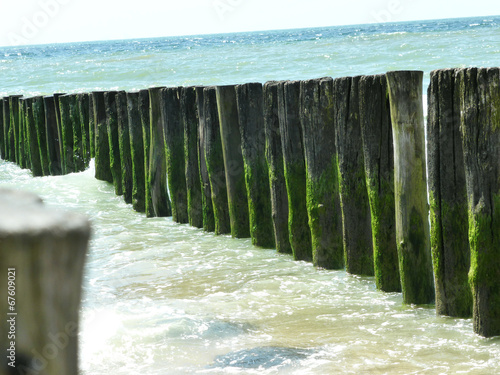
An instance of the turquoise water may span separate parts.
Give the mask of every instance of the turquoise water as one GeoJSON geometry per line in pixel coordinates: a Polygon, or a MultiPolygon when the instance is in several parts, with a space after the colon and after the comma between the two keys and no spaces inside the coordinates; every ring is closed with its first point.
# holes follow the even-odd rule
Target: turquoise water
{"type": "MultiPolygon", "coordinates": [[[[66,176],[35,178],[11,163],[0,161],[0,185],[34,191],[43,197],[48,206],[86,213],[94,226],[85,272],[80,341],[81,375],[121,374],[434,374],[492,374],[500,372],[500,338],[484,339],[473,334],[471,320],[437,317],[433,307],[403,306],[401,294],[377,292],[373,278],[348,275],[343,271],[318,270],[308,263],[292,261],[292,257],[253,247],[250,241],[215,235],[184,225],[174,224],[170,218],[147,219],[117,197],[111,184],[95,180],[93,167],[84,172],[66,176]]],[[[426,72],[438,68],[462,66],[498,66],[500,54],[500,17],[327,28],[257,33],[9,48],[0,48],[0,96],[18,93],[27,95],[87,91],[98,89],[137,89],[159,85],[217,84],[377,73],[393,69],[420,69],[426,72]]]]}

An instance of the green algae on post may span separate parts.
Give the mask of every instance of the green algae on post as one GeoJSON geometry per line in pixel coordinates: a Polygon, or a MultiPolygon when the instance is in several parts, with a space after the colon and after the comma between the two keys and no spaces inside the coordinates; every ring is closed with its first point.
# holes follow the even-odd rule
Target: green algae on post
{"type": "Polygon", "coordinates": [[[301,123],[303,136],[303,143],[307,177],[307,203],[309,222],[311,233],[313,263],[317,266],[329,269],[340,269],[344,267],[344,260],[342,236],[342,226],[338,182],[337,154],[335,144],[335,127],[333,93],[333,78],[328,78],[301,81],[300,102],[301,123]]]}
{"type": "Polygon", "coordinates": [[[150,117],[150,98],[148,89],[139,90],[139,109],[142,127],[143,137],[144,162],[145,184],[145,209],[146,217],[154,217],[155,215],[152,199],[149,175],[150,165],[150,144],[151,140],[150,117]]]}
{"type": "Polygon", "coordinates": [[[63,162],[63,173],[67,174],[75,172],[73,145],[74,140],[73,135],[72,99],[73,101],[72,94],[67,94],[59,97],[59,105],[61,117],[62,150],[64,155],[63,162]]]}
{"type": "Polygon", "coordinates": [[[370,205],[373,250],[375,281],[378,289],[387,292],[401,292],[401,287],[396,240],[394,194],[394,158],[392,132],[389,103],[387,96],[387,85],[385,75],[374,75],[370,76],[361,76],[359,83],[359,110],[367,191],[370,205]]]}
{"type": "Polygon", "coordinates": [[[203,91],[203,107],[204,119],[203,123],[204,129],[204,145],[205,159],[210,182],[215,227],[214,229],[216,234],[226,234],[231,233],[231,226],[228,203],[228,198],[226,182],[226,177],[221,139],[221,134],[219,128],[219,119],[218,115],[216,91],[215,87],[205,87],[203,91]]]}
{"type": "Polygon", "coordinates": [[[200,173],[198,158],[199,138],[198,127],[199,121],[195,87],[183,87],[181,95],[181,121],[183,126],[184,136],[184,150],[187,200],[187,212],[190,225],[199,228],[203,228],[203,218],[202,197],[200,173]]]}
{"type": "Polygon", "coordinates": [[[79,116],[81,124],[82,140],[82,155],[85,167],[85,168],[89,166],[91,156],[90,147],[90,108],[89,110],[90,102],[90,95],[87,93],[82,93],[77,95],[78,106],[79,116]]]}
{"type": "MultiPolygon", "coordinates": [[[[43,99],[41,96],[33,97],[32,107],[33,105],[33,115],[35,123],[37,138],[38,147],[40,155],[40,160],[42,168],[42,172],[44,176],[49,175],[49,163],[47,149],[47,140],[45,124],[45,109],[43,99]]],[[[22,133],[24,139],[24,132],[23,129],[20,133],[22,133]]]]}
{"type": "Polygon", "coordinates": [[[170,87],[161,90],[161,112],[163,120],[164,128],[165,149],[167,174],[168,185],[171,199],[172,213],[173,221],[179,223],[188,223],[186,178],[185,173],[184,144],[184,131],[181,122],[181,118],[180,95],[182,91],[180,87],[170,87]]]}
{"type": "Polygon", "coordinates": [[[129,131],[130,148],[132,167],[132,204],[134,209],[138,212],[145,212],[145,188],[144,157],[144,145],[142,127],[139,108],[139,93],[137,92],[126,94],[127,106],[127,111],[129,131]]]}
{"type": "Polygon", "coordinates": [[[47,96],[43,98],[45,111],[44,110],[47,142],[47,153],[49,165],[49,174],[53,176],[62,175],[61,164],[61,159],[57,123],[55,101],[54,96],[47,96]]]}
{"type": "Polygon", "coordinates": [[[288,205],[288,201],[284,171],[283,153],[282,149],[279,116],[278,90],[281,83],[272,81],[265,84],[263,88],[264,104],[264,120],[266,143],[266,157],[269,173],[269,184],[271,192],[271,205],[272,215],[275,237],[276,248],[278,252],[286,254],[292,254],[292,250],[288,225],[289,216],[288,205]]]}
{"type": "Polygon", "coordinates": [[[161,91],[164,87],[149,88],[150,106],[150,146],[149,173],[148,177],[151,194],[151,199],[154,216],[159,217],[171,216],[172,212],[170,200],[168,193],[167,180],[167,167],[165,151],[164,128],[164,124],[161,107],[162,108],[161,91]]]}
{"type": "MultiPolygon", "coordinates": [[[[106,182],[113,183],[113,177],[111,172],[108,130],[106,120],[106,109],[104,97],[104,92],[91,92],[94,110],[94,118],[96,130],[95,139],[95,178],[106,182]]],[[[60,104],[60,97],[58,101],[60,104]]]]}
{"type": "Polygon", "coordinates": [[[250,233],[253,245],[267,248],[275,248],[275,241],[271,207],[271,199],[268,167],[266,159],[266,143],[263,108],[263,94],[262,83],[250,83],[236,86],[236,93],[238,112],[239,127],[241,134],[241,146],[245,170],[245,178],[248,200],[250,233]]]}
{"type": "Polygon", "coordinates": [[[26,123],[27,133],[27,137],[29,148],[29,157],[30,163],[29,167],[32,171],[32,175],[35,177],[43,176],[43,171],[41,163],[38,141],[38,139],[35,122],[33,111],[33,98],[25,98],[20,102],[24,107],[24,114],[26,123]]]}
{"type": "Polygon", "coordinates": [[[470,255],[468,235],[468,211],[464,159],[460,129],[460,98],[454,69],[431,71],[428,93],[427,146],[427,161],[431,225],[431,246],[434,270],[436,297],[436,314],[457,317],[472,317],[472,295],[468,280],[468,274],[470,266],[470,255]]]}
{"type": "Polygon", "coordinates": [[[238,115],[235,86],[229,85],[227,86],[216,86],[216,93],[220,133],[222,147],[226,181],[231,228],[231,235],[236,238],[245,238],[250,237],[248,202],[245,180],[245,170],[241,147],[241,137],[239,127],[238,115]]]}
{"type": "Polygon", "coordinates": [[[334,81],[334,101],[337,107],[335,124],[337,153],[338,157],[339,186],[342,214],[345,266],[347,272],[352,274],[374,276],[373,249],[371,226],[371,215],[366,183],[362,146],[362,140],[359,113],[359,76],[351,78],[339,78],[334,81]]]}
{"type": "Polygon", "coordinates": [[[205,143],[206,135],[204,105],[204,87],[200,86],[195,87],[196,94],[196,98],[198,113],[198,133],[199,137],[198,152],[198,159],[201,189],[202,191],[201,197],[202,201],[203,229],[209,232],[214,232],[215,230],[214,211],[212,201],[212,196],[209,173],[208,174],[207,164],[205,156],[205,143]]]}
{"type": "Polygon", "coordinates": [[[132,203],[132,191],[133,187],[132,174],[132,164],[129,131],[127,107],[127,99],[125,91],[119,91],[116,96],[117,119],[118,129],[119,148],[121,164],[121,171],[122,185],[124,200],[127,203],[132,203]]]}
{"type": "Polygon", "coordinates": [[[112,175],[116,195],[123,195],[123,191],[121,171],[121,166],[118,131],[118,123],[116,101],[117,91],[109,91],[104,93],[104,99],[106,111],[106,121],[108,133],[110,168],[112,175]]]}
{"type": "Polygon", "coordinates": [[[84,140],[83,125],[82,120],[80,115],[79,100],[79,94],[70,94],[70,113],[71,123],[73,130],[73,161],[74,171],[77,172],[84,171],[86,167],[84,144],[84,140]]]}
{"type": "Polygon", "coordinates": [[[427,198],[425,144],[422,93],[423,71],[393,71],[386,74],[389,91],[391,118],[393,131],[395,174],[394,178],[396,223],[396,238],[398,249],[403,300],[407,304],[428,304],[434,302],[435,294],[434,289],[428,216],[429,212],[427,198]]]}
{"type": "Polygon", "coordinates": [[[469,282],[472,289],[473,305],[473,322],[474,332],[485,337],[500,336],[500,173],[500,68],[470,68],[459,70],[457,76],[459,83],[461,123],[468,205],[469,239],[471,255],[471,266],[469,274],[469,282]]]}
{"type": "Polygon", "coordinates": [[[286,82],[279,82],[277,86],[279,124],[283,154],[284,175],[286,183],[287,198],[288,206],[288,220],[289,240],[295,260],[312,260],[312,250],[311,233],[308,222],[307,203],[306,170],[303,147],[303,135],[301,130],[299,100],[300,100],[300,81],[288,81],[286,82]]]}

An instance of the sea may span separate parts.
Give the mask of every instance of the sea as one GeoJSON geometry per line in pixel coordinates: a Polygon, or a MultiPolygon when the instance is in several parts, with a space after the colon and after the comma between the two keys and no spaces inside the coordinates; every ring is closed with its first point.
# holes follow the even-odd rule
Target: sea
{"type": "MultiPolygon", "coordinates": [[[[315,268],[311,263],[294,261],[291,256],[254,247],[249,239],[235,239],[174,223],[171,218],[147,218],[115,195],[112,185],[95,179],[93,162],[88,170],[64,176],[33,178],[30,172],[0,159],[0,186],[31,191],[40,195],[49,207],[82,213],[92,222],[92,234],[84,274],[79,341],[80,375],[124,374],[319,374],[500,374],[500,338],[485,339],[474,334],[471,320],[437,316],[433,306],[403,305],[401,293],[382,293],[375,288],[374,278],[354,276],[340,270],[334,271],[315,268]]],[[[226,34],[11,47],[0,48],[0,97],[18,93],[27,96],[107,90],[135,90],[156,86],[212,85],[377,74],[392,70],[424,70],[423,91],[427,90],[430,70],[443,68],[500,66],[500,17],[485,17],[226,34]]]]}

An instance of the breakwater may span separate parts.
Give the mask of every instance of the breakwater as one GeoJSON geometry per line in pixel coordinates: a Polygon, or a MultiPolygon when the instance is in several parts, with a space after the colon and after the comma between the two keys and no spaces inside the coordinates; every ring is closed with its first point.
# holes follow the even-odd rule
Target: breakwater
{"type": "MultiPolygon", "coordinates": [[[[423,115],[421,101],[421,73],[396,72],[389,75],[335,79],[327,78],[297,82],[276,82],[252,85],[193,88],[197,100],[186,100],[188,88],[156,88],[137,93],[112,92],[83,94],[89,96],[88,104],[77,95],[54,95],[56,138],[47,137],[47,116],[39,116],[35,98],[8,97],[3,99],[2,157],[29,168],[37,175],[49,174],[43,155],[45,149],[59,150],[61,173],[69,173],[83,169],[91,157],[96,157],[96,177],[114,184],[116,194],[124,194],[127,184],[132,186],[132,202],[135,208],[153,217],[173,215],[176,222],[187,222],[201,212],[203,228],[221,233],[230,233],[235,237],[251,237],[255,244],[265,247],[272,246],[263,242],[272,227],[275,248],[283,252],[291,252],[296,259],[309,260],[322,267],[336,269],[346,267],[349,273],[375,275],[380,289],[401,288],[406,303],[429,303],[434,301],[431,255],[439,235],[429,235],[428,210],[421,197],[426,197],[423,115]],[[189,199],[188,188],[198,178],[201,200],[189,199]],[[186,114],[197,114],[198,129],[193,132],[193,122],[187,125],[186,114]],[[371,79],[379,96],[362,92],[371,79]],[[422,286],[411,282],[423,274],[431,281],[422,286]],[[383,286],[384,279],[402,280],[393,287],[383,286]],[[369,140],[378,134],[381,146],[377,150],[369,140]],[[131,160],[132,184],[127,176],[127,160],[131,160]],[[198,167],[193,168],[193,151],[196,147],[198,167]],[[252,177],[260,174],[264,178],[257,184],[252,177]],[[366,120],[371,112],[385,114],[366,120]],[[292,195],[301,204],[290,204],[292,195]],[[399,132],[391,142],[393,128],[399,132]],[[186,170],[191,165],[188,185],[186,170]],[[383,224],[392,217],[395,224],[383,224]],[[394,246],[384,246],[382,240],[394,246]]],[[[495,281],[484,290],[484,276],[495,270],[493,261],[484,262],[478,240],[483,238],[475,234],[470,242],[471,254],[476,250],[474,269],[478,276],[477,290],[494,300],[495,281]]],[[[489,310],[486,327],[495,327],[493,305],[471,292],[474,309],[475,318],[484,323],[483,308],[489,310]]],[[[462,87],[474,91],[462,105],[478,104],[482,94],[465,80],[462,87]]],[[[482,84],[490,87],[484,108],[496,108],[492,96],[496,83],[482,79],[482,84]]],[[[498,240],[490,230],[490,253],[498,250],[498,240]]],[[[499,224],[491,215],[485,219],[492,229],[499,224]]],[[[442,283],[443,276],[435,270],[435,285],[442,283]]],[[[438,113],[446,120],[447,107],[444,103],[438,113]]],[[[493,141],[489,150],[498,154],[498,141],[493,141]]],[[[434,268],[442,265],[436,249],[434,268]]],[[[465,207],[465,214],[470,225],[470,207],[465,207]]],[[[499,334],[491,331],[478,331],[485,336],[499,334]]],[[[484,189],[495,191],[495,180],[484,189]]],[[[437,97],[429,95],[430,110],[437,97]]],[[[497,120],[490,116],[493,132],[497,120]]],[[[468,268],[466,256],[461,262],[468,268]]],[[[452,268],[444,267],[445,272],[452,272],[452,268]]]]}

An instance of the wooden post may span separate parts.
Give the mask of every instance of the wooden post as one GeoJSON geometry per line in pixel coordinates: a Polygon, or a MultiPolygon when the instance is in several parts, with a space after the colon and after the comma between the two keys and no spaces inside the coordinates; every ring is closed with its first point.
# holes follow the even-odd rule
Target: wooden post
{"type": "Polygon", "coordinates": [[[284,171],[283,153],[281,140],[278,99],[278,91],[281,87],[279,82],[272,81],[264,84],[263,89],[264,105],[264,123],[266,142],[266,158],[268,165],[270,191],[271,193],[271,208],[276,248],[279,253],[292,254],[292,249],[290,243],[290,236],[288,228],[289,217],[288,212],[289,203],[287,195],[284,171]]]}
{"type": "Polygon", "coordinates": [[[81,288],[85,258],[91,228],[86,218],[72,213],[64,213],[45,208],[38,197],[28,193],[15,192],[1,189],[0,194],[0,210],[6,219],[0,221],[0,277],[2,281],[0,292],[0,308],[5,320],[0,326],[0,346],[4,354],[0,370],[1,374],[35,374],[45,375],[54,374],[69,375],[78,373],[78,335],[81,288]]]}
{"type": "Polygon", "coordinates": [[[58,134],[56,113],[55,100],[54,96],[47,96],[43,98],[44,102],[44,109],[47,144],[47,154],[49,165],[49,174],[53,176],[62,175],[61,162],[60,147],[58,134]]]}
{"type": "Polygon", "coordinates": [[[10,120],[10,113],[9,98],[5,96],[2,100],[3,113],[4,135],[5,151],[6,149],[4,160],[12,161],[13,155],[13,143],[11,139],[10,120]]]}
{"type": "MultiPolygon", "coordinates": [[[[71,154],[73,169],[67,172],[80,172],[85,170],[85,165],[84,146],[82,136],[82,121],[80,115],[80,111],[78,98],[78,94],[68,94],[70,115],[70,121],[69,125],[72,129],[71,133],[72,135],[72,156],[71,154]]],[[[70,156],[68,154],[68,159],[70,156]]]]}
{"type": "Polygon", "coordinates": [[[42,95],[32,98],[33,113],[37,135],[38,146],[40,155],[40,159],[42,168],[42,172],[44,176],[49,175],[49,162],[47,150],[47,139],[45,121],[45,111],[44,104],[42,95]]]}
{"type": "Polygon", "coordinates": [[[23,98],[19,98],[18,104],[19,110],[18,116],[19,120],[19,124],[17,134],[17,138],[16,145],[18,148],[17,154],[18,156],[18,166],[22,168],[22,169],[26,169],[30,167],[29,144],[27,138],[27,133],[25,117],[25,104],[23,98]]]}
{"type": "Polygon", "coordinates": [[[93,96],[90,92],[88,96],[89,104],[89,146],[90,158],[95,158],[95,152],[96,136],[97,130],[96,132],[96,128],[93,99],[94,100],[93,96]]]}
{"type": "Polygon", "coordinates": [[[66,174],[71,173],[75,171],[74,161],[73,142],[73,130],[72,105],[72,98],[71,94],[61,95],[58,99],[61,119],[62,148],[64,156],[63,161],[63,173],[66,174]]]}
{"type": "Polygon", "coordinates": [[[1,159],[6,160],[6,153],[5,140],[4,125],[3,104],[3,99],[4,98],[0,97],[0,157],[1,159]]]}
{"type": "Polygon", "coordinates": [[[394,189],[394,156],[392,131],[389,102],[387,95],[387,85],[385,75],[362,76],[359,82],[359,115],[361,130],[367,191],[370,205],[375,281],[378,289],[387,292],[401,292],[401,285],[396,240],[394,189]]]}
{"type": "Polygon", "coordinates": [[[215,87],[205,87],[203,92],[204,118],[203,127],[205,159],[210,182],[215,228],[215,234],[224,234],[231,233],[231,227],[228,204],[228,196],[226,182],[226,178],[221,138],[221,134],[219,128],[219,119],[218,115],[216,91],[215,87]]]}
{"type": "Polygon", "coordinates": [[[286,185],[288,209],[288,218],[289,240],[295,260],[312,260],[312,253],[311,232],[309,226],[307,208],[306,174],[303,145],[303,137],[300,120],[300,81],[289,81],[277,83],[278,106],[279,124],[283,154],[284,174],[286,185]]]}
{"type": "Polygon", "coordinates": [[[149,88],[150,106],[150,148],[149,171],[149,183],[151,191],[151,196],[154,216],[159,217],[171,216],[172,212],[171,205],[168,193],[167,182],[167,173],[165,149],[164,130],[164,123],[161,112],[162,103],[161,100],[161,87],[149,88]]]}
{"type": "Polygon", "coordinates": [[[181,115],[180,96],[182,91],[180,87],[170,87],[161,90],[161,114],[163,119],[166,157],[167,178],[171,200],[173,221],[179,223],[188,223],[186,178],[185,173],[184,144],[184,130],[181,121],[181,115]]]}
{"type": "Polygon", "coordinates": [[[81,131],[82,155],[84,163],[84,169],[89,166],[90,158],[91,158],[90,145],[90,95],[87,93],[77,94],[78,109],[81,126],[81,131]]]}
{"type": "Polygon", "coordinates": [[[121,173],[123,193],[125,202],[131,204],[132,200],[133,181],[132,180],[132,163],[130,143],[129,129],[127,107],[127,97],[125,91],[119,91],[116,96],[117,117],[119,148],[121,164],[121,173]]]}
{"type": "Polygon", "coordinates": [[[104,97],[104,92],[96,91],[91,94],[92,96],[95,127],[96,127],[95,142],[95,177],[96,179],[113,183],[113,177],[111,172],[108,130],[106,120],[106,107],[104,97]]]}
{"type": "Polygon", "coordinates": [[[468,212],[464,160],[460,130],[460,102],[458,87],[455,83],[455,69],[431,71],[428,93],[427,150],[428,179],[431,225],[431,247],[433,259],[436,299],[436,314],[458,317],[472,317],[472,295],[468,280],[468,274],[470,266],[470,255],[468,235],[468,212]]]}
{"type": "Polygon", "coordinates": [[[118,130],[118,119],[116,103],[116,99],[117,91],[109,91],[104,93],[104,98],[106,114],[106,122],[107,128],[109,149],[110,167],[111,172],[116,195],[123,195],[123,191],[121,169],[121,165],[118,130]]]}
{"type": "Polygon", "coordinates": [[[387,73],[394,144],[396,235],[404,304],[424,304],[433,303],[435,294],[434,290],[428,219],[429,211],[427,200],[425,143],[423,114],[422,91],[423,71],[395,71],[387,73]]]}
{"type": "Polygon", "coordinates": [[[190,225],[199,228],[203,228],[203,220],[202,197],[200,173],[198,158],[199,139],[198,126],[199,122],[198,115],[198,109],[196,97],[196,87],[186,87],[182,88],[181,99],[181,120],[183,125],[184,135],[184,146],[185,168],[187,196],[187,211],[190,225]]]}
{"type": "Polygon", "coordinates": [[[145,212],[145,193],[144,152],[144,145],[141,118],[139,108],[139,92],[129,93],[126,94],[127,104],[127,109],[129,132],[132,167],[132,203],[134,210],[141,212],[145,212]]]}
{"type": "Polygon", "coordinates": [[[236,86],[236,93],[239,127],[241,135],[241,147],[244,165],[246,187],[248,202],[250,233],[253,245],[267,248],[275,248],[275,240],[271,203],[271,194],[269,180],[269,171],[266,159],[266,143],[263,104],[263,89],[261,83],[250,83],[236,86]]]}
{"type": "Polygon", "coordinates": [[[145,183],[145,211],[147,217],[154,217],[155,215],[154,209],[152,201],[150,179],[149,180],[150,160],[150,151],[151,135],[150,126],[151,128],[150,119],[150,103],[149,90],[145,89],[139,91],[139,109],[142,126],[143,136],[144,163],[145,183]]]}
{"type": "Polygon", "coordinates": [[[29,146],[29,159],[30,163],[29,166],[34,177],[38,177],[43,176],[43,171],[41,162],[38,142],[38,138],[34,116],[33,111],[33,98],[26,98],[21,101],[24,105],[24,112],[26,124],[27,132],[27,138],[29,146]]]}
{"type": "Polygon", "coordinates": [[[245,238],[250,237],[250,233],[248,209],[248,201],[245,183],[245,171],[241,147],[241,137],[239,127],[235,87],[233,84],[226,86],[217,86],[216,91],[218,112],[224,163],[228,198],[229,210],[231,226],[231,235],[236,238],[245,238]]]}
{"type": "Polygon", "coordinates": [[[335,79],[334,84],[334,100],[337,106],[335,126],[339,176],[339,188],[342,213],[345,266],[348,273],[360,275],[374,276],[373,251],[371,225],[371,216],[365,177],[364,162],[359,114],[359,84],[360,76],[335,79]]]}
{"type": "Polygon", "coordinates": [[[337,154],[335,146],[335,127],[333,93],[333,81],[330,77],[301,82],[300,102],[301,122],[303,136],[307,178],[307,198],[309,222],[311,232],[313,261],[316,266],[332,269],[341,269],[344,265],[340,203],[338,183],[338,175],[337,154]]]}
{"type": "Polygon", "coordinates": [[[469,274],[469,283],[472,289],[473,305],[473,322],[474,332],[485,337],[500,336],[500,173],[500,68],[470,68],[458,70],[460,97],[461,129],[463,145],[468,204],[469,239],[471,255],[471,266],[469,274]]]}
{"type": "Polygon", "coordinates": [[[61,114],[59,98],[64,95],[66,94],[63,93],[55,93],[53,94],[55,102],[56,117],[58,136],[60,149],[59,150],[59,154],[61,158],[61,168],[62,174],[65,174],[65,156],[66,158],[65,151],[63,141],[61,114]]]}
{"type": "Polygon", "coordinates": [[[196,89],[196,99],[198,111],[198,121],[199,119],[198,128],[199,139],[198,150],[198,158],[200,178],[201,188],[202,192],[201,197],[202,201],[203,229],[206,231],[211,232],[215,231],[214,211],[212,201],[212,196],[210,180],[205,155],[205,141],[206,137],[205,130],[204,95],[204,87],[198,86],[196,89]]]}
{"type": "Polygon", "coordinates": [[[21,147],[21,143],[19,135],[20,123],[19,118],[19,101],[22,96],[20,95],[10,95],[9,98],[10,120],[10,141],[13,148],[13,161],[19,165],[23,164],[20,153],[21,147]]]}

